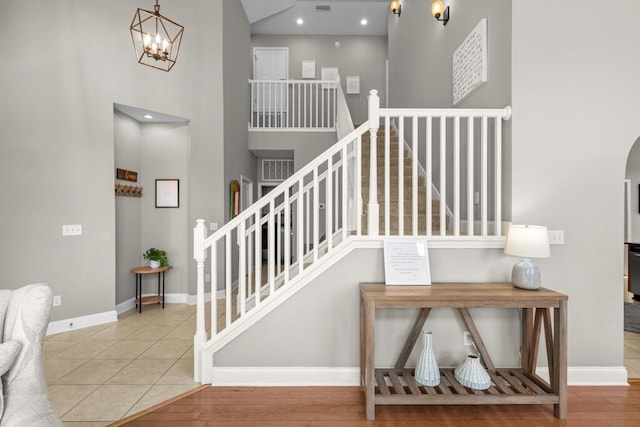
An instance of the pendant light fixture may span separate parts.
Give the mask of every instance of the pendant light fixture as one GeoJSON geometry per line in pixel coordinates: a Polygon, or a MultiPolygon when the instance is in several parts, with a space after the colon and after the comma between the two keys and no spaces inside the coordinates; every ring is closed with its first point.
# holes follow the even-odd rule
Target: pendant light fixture
{"type": "Polygon", "coordinates": [[[134,15],[130,28],[131,35],[138,63],[169,72],[176,63],[179,51],[184,28],[183,26],[165,17],[160,14],[160,6],[157,0],[153,11],[138,8],[134,15]]]}

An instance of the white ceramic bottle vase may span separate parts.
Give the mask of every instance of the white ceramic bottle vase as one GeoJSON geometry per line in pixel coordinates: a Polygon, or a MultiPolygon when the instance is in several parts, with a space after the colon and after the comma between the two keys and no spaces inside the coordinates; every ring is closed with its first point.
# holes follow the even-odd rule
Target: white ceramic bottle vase
{"type": "Polygon", "coordinates": [[[469,388],[479,390],[487,390],[491,385],[491,379],[488,373],[481,364],[478,356],[470,353],[466,358],[464,362],[459,365],[455,370],[454,375],[456,380],[462,385],[469,388]]]}
{"type": "Polygon", "coordinates": [[[432,347],[432,332],[423,331],[423,339],[424,345],[416,366],[415,373],[415,378],[417,382],[423,385],[432,387],[440,384],[440,371],[432,347]]]}

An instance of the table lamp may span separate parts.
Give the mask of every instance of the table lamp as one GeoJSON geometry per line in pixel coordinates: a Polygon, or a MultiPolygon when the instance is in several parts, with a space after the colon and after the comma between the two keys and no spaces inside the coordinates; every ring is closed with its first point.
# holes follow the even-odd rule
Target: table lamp
{"type": "Polygon", "coordinates": [[[529,225],[510,225],[508,230],[504,252],[505,254],[522,257],[521,261],[515,264],[513,268],[511,281],[514,286],[523,289],[534,290],[540,288],[540,272],[538,267],[531,262],[531,258],[545,258],[550,256],[550,251],[547,227],[543,226],[529,225]]]}

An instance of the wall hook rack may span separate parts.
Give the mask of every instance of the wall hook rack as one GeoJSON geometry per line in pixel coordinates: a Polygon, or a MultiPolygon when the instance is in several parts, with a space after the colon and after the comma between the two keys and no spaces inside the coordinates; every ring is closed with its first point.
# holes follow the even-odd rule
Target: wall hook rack
{"type": "Polygon", "coordinates": [[[134,185],[128,185],[116,183],[115,186],[115,196],[136,197],[142,197],[143,193],[143,187],[134,185]]]}

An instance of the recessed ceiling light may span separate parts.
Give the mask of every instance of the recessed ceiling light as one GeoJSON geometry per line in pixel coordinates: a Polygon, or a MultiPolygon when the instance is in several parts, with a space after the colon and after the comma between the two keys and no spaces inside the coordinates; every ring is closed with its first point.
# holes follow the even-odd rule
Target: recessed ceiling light
{"type": "Polygon", "coordinates": [[[360,22],[362,26],[368,25],[367,24],[368,22],[366,18],[363,18],[360,22]]]}
{"type": "Polygon", "coordinates": [[[153,116],[149,114],[145,114],[143,117],[146,119],[153,119],[153,116]]]}
{"type": "Polygon", "coordinates": [[[304,22],[305,21],[301,18],[298,18],[296,21],[298,25],[302,25],[304,22]]]}

